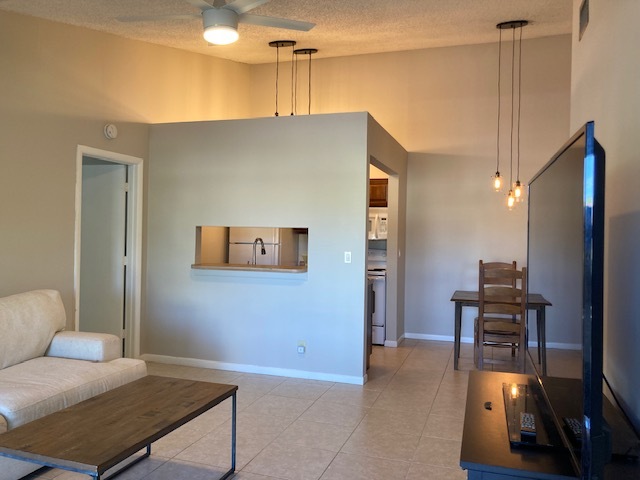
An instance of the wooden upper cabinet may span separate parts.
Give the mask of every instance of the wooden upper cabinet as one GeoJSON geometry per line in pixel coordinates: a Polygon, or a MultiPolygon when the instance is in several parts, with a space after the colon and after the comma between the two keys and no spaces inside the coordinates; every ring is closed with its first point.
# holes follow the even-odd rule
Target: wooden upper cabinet
{"type": "Polygon", "coordinates": [[[369,207],[387,207],[388,179],[370,179],[369,196],[370,196],[369,207]]]}

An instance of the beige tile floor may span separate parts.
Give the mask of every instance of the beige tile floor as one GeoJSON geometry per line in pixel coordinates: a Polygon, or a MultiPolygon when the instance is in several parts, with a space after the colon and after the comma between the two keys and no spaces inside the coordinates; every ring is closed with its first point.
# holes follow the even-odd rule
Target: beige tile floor
{"type": "MultiPolygon", "coordinates": [[[[473,366],[471,345],[463,345],[460,371],[453,371],[453,343],[407,340],[398,348],[373,347],[368,383],[362,386],[151,363],[147,366],[150,374],[171,376],[238,385],[237,454],[236,480],[393,480],[466,479],[466,473],[458,466],[465,406],[468,372],[473,366]]],[[[118,480],[163,480],[216,478],[229,468],[230,448],[230,399],[153,444],[151,457],[119,475],[118,480]]],[[[32,479],[77,480],[89,477],[55,469],[44,469],[32,475],[32,479]]]]}

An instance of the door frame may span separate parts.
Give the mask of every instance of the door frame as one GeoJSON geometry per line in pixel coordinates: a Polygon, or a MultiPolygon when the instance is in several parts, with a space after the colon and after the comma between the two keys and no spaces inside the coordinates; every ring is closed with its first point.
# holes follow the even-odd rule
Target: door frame
{"type": "Polygon", "coordinates": [[[126,315],[129,320],[125,333],[127,340],[125,344],[125,356],[135,358],[140,356],[140,326],[142,275],[142,237],[143,187],[143,159],[141,158],[78,144],[76,158],[75,218],[74,273],[74,293],[75,309],[74,313],[75,331],[79,330],[80,278],[81,246],[81,231],[83,168],[83,157],[90,157],[113,163],[129,165],[128,215],[127,213],[128,232],[127,245],[128,255],[127,260],[126,315]]]}

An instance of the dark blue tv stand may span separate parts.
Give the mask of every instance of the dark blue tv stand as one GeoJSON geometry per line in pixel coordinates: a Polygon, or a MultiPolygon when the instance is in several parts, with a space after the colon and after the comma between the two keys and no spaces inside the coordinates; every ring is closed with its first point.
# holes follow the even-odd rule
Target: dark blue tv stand
{"type": "MultiPolygon", "coordinates": [[[[461,467],[468,471],[468,480],[506,480],[513,479],[524,480],[529,479],[564,480],[576,478],[569,453],[565,450],[526,448],[512,448],[509,441],[502,387],[504,383],[519,384],[527,384],[532,377],[527,375],[495,372],[484,372],[472,371],[469,375],[469,381],[460,462],[461,467]]],[[[640,479],[640,463],[626,462],[614,462],[606,466],[605,478],[619,480],[640,479]]],[[[557,379],[558,394],[562,395],[570,380],[557,379]]],[[[617,421],[614,417],[613,422],[608,419],[614,429],[617,421]]]]}

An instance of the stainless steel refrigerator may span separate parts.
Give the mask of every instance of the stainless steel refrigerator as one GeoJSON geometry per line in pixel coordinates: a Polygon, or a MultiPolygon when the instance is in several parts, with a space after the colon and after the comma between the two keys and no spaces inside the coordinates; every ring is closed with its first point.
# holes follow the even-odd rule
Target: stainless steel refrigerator
{"type": "Polygon", "coordinates": [[[265,227],[230,227],[229,232],[229,256],[228,263],[233,264],[282,265],[282,240],[280,231],[284,229],[265,227]]]}

